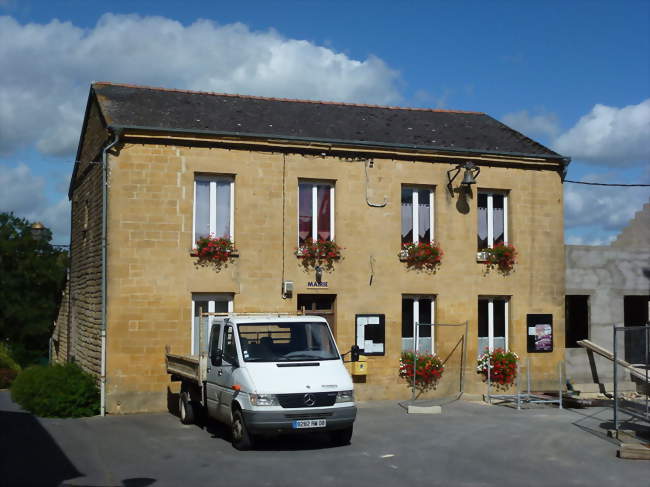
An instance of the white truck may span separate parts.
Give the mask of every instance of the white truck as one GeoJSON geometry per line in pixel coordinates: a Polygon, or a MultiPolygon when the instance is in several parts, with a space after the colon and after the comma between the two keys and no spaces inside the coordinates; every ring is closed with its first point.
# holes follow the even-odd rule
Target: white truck
{"type": "Polygon", "coordinates": [[[193,423],[200,413],[205,412],[207,416],[230,426],[233,447],[243,450],[251,448],[256,436],[290,432],[327,431],[333,443],[338,445],[349,444],[356,414],[351,377],[345,367],[326,320],[319,316],[271,314],[231,314],[210,317],[209,339],[197,357],[166,353],[167,372],[182,382],[179,398],[180,420],[185,424],[193,423]]]}

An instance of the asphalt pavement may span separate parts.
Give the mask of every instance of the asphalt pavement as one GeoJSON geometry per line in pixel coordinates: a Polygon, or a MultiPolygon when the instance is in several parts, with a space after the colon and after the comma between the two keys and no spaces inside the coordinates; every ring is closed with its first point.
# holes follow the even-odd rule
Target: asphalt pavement
{"type": "Polygon", "coordinates": [[[650,461],[616,459],[617,443],[604,434],[611,425],[612,409],[559,410],[555,406],[518,411],[508,407],[458,401],[443,406],[441,415],[408,414],[394,400],[361,404],[351,445],[333,448],[325,435],[291,436],[261,442],[254,451],[241,452],[233,449],[223,428],[213,422],[203,426],[185,426],[172,414],[164,413],[67,419],[37,419],[12,403],[8,391],[0,391],[0,483],[3,487],[26,486],[100,486],[104,487],[187,486],[309,486],[519,486],[648,486],[650,461]]]}

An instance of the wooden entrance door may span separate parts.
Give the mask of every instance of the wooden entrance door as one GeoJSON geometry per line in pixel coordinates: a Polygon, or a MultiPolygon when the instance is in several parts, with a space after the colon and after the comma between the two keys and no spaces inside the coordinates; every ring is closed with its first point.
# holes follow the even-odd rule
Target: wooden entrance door
{"type": "Polygon", "coordinates": [[[322,316],[327,320],[334,336],[336,339],[336,328],[335,309],[336,295],[332,294],[298,294],[297,305],[298,310],[310,315],[322,316]]]}

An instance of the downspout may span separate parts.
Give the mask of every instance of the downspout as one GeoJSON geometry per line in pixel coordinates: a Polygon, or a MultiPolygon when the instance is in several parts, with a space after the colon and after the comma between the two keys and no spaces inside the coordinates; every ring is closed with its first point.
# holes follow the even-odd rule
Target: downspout
{"type": "Polygon", "coordinates": [[[101,247],[101,352],[100,387],[100,412],[101,416],[105,416],[106,410],[106,334],[107,324],[106,320],[107,312],[107,210],[107,191],[108,169],[108,151],[118,143],[121,132],[121,130],[114,131],[114,140],[102,150],[102,224],[101,247]]]}

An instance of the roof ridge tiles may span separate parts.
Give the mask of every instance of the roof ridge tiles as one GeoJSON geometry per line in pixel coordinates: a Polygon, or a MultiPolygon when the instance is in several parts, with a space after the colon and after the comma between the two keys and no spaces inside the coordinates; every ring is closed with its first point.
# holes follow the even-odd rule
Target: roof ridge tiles
{"type": "Polygon", "coordinates": [[[275,101],[317,104],[372,108],[376,108],[392,110],[417,111],[427,112],[468,114],[485,115],[485,112],[425,108],[409,107],[392,106],[331,101],[315,100],[295,99],[236,94],[205,91],[175,89],[133,84],[109,82],[100,81],[98,82],[93,82],[92,85],[112,86],[130,88],[190,94],[222,96],[236,98],[275,101]]]}

